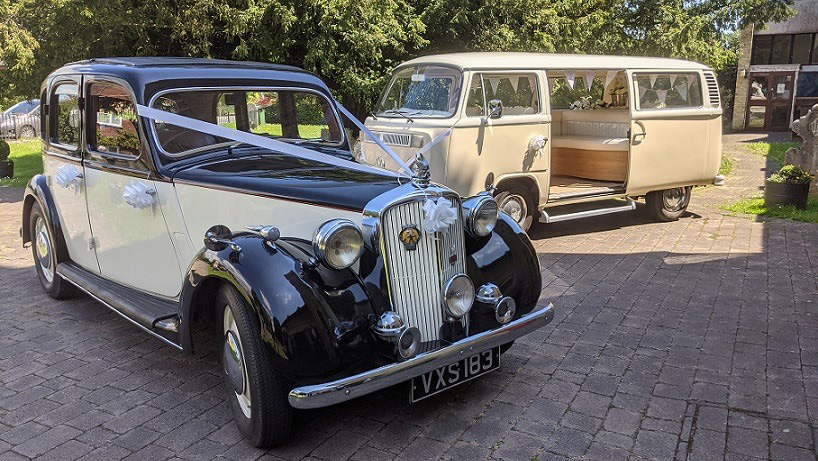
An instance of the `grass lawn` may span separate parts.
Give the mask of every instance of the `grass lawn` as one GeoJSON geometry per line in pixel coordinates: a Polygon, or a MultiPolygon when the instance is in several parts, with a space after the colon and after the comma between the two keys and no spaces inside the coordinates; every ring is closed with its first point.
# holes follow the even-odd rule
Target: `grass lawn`
{"type": "Polygon", "coordinates": [[[768,208],[764,206],[764,198],[748,198],[733,204],[720,207],[725,210],[740,213],[771,217],[796,221],[818,223],[818,200],[810,199],[806,210],[799,210],[792,206],[788,206],[768,208]]]}
{"type": "Polygon", "coordinates": [[[729,157],[723,154],[722,156],[720,169],[719,170],[719,174],[725,176],[729,175],[732,170],[733,165],[729,157]]]}
{"type": "Polygon", "coordinates": [[[774,159],[778,162],[779,166],[783,166],[785,163],[785,154],[788,149],[792,147],[800,147],[801,143],[797,142],[782,142],[776,143],[762,142],[748,143],[747,147],[752,153],[766,157],[770,157],[774,159]]]}
{"type": "Polygon", "coordinates": [[[14,163],[14,177],[10,179],[8,178],[0,179],[0,186],[13,187],[24,187],[33,176],[42,172],[42,142],[38,139],[33,140],[17,141],[9,141],[11,152],[9,157],[14,163]]]}

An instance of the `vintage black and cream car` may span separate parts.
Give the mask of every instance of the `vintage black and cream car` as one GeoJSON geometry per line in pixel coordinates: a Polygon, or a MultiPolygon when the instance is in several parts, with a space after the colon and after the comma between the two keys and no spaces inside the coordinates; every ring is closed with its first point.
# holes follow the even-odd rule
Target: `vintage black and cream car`
{"type": "Polygon", "coordinates": [[[72,63],[52,73],[43,84],[41,99],[44,147],[44,173],[33,178],[26,191],[21,233],[24,244],[31,245],[38,278],[48,295],[61,299],[81,290],[160,340],[190,353],[194,352],[193,322],[210,322],[219,333],[225,384],[240,431],[257,447],[283,442],[289,433],[293,409],[318,408],[342,402],[409,380],[413,402],[499,367],[500,353],[517,338],[543,326],[553,318],[554,306],[538,302],[541,290],[539,261],[527,236],[496,204],[488,193],[466,198],[428,181],[428,164],[419,154],[410,174],[402,175],[354,162],[342,121],[344,110],[320,79],[297,68],[267,64],[178,58],[117,58],[72,63]]]}

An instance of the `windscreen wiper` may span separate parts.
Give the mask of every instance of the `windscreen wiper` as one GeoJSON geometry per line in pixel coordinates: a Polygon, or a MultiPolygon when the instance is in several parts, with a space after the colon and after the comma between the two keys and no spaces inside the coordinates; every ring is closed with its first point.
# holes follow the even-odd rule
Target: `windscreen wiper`
{"type": "Polygon", "coordinates": [[[388,114],[395,114],[400,116],[406,119],[411,123],[414,123],[414,120],[410,117],[408,116],[400,110],[390,109],[391,110],[387,110],[383,111],[383,113],[388,114]]]}

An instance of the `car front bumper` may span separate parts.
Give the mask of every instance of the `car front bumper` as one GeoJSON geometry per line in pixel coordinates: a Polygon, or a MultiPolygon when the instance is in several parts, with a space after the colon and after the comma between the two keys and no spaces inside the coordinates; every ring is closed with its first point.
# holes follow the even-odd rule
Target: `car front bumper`
{"type": "Polygon", "coordinates": [[[292,407],[300,409],[320,408],[336,404],[374,392],[399,383],[451,363],[467,355],[471,355],[507,343],[527,334],[547,324],[553,319],[555,308],[550,302],[547,306],[535,310],[501,327],[470,336],[443,348],[421,354],[404,361],[390,364],[352,376],[321,384],[297,387],[289,393],[289,402],[292,407]]]}

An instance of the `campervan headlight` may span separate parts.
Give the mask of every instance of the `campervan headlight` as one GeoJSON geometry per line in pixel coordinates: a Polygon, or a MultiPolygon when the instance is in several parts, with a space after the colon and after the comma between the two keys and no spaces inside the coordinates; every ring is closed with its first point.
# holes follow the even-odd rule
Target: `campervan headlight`
{"type": "Polygon", "coordinates": [[[479,237],[483,237],[489,235],[495,228],[498,217],[498,206],[495,200],[489,194],[482,194],[464,201],[463,206],[466,219],[466,229],[472,236],[479,237]]]}
{"type": "Polygon", "coordinates": [[[363,251],[364,243],[361,231],[353,222],[345,219],[334,219],[324,223],[316,230],[313,240],[314,251],[317,258],[328,267],[338,270],[348,268],[358,260],[363,251]]]}

